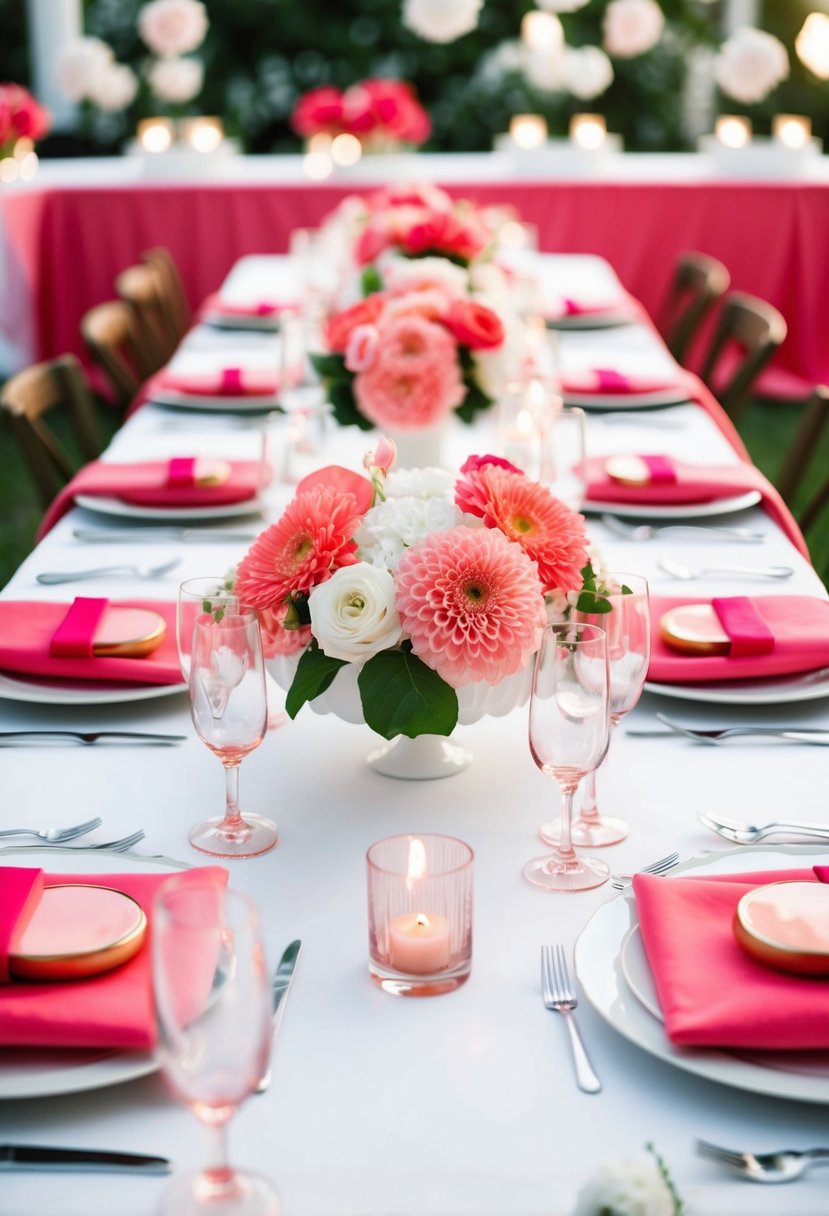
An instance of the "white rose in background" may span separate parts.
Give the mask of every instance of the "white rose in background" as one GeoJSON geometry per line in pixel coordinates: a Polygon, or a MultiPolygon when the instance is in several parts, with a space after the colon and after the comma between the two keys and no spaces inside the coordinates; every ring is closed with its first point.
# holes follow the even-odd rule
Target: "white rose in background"
{"type": "Polygon", "coordinates": [[[467,294],[469,287],[469,275],[466,269],[442,257],[405,258],[396,253],[384,251],[376,262],[385,287],[393,292],[405,293],[419,289],[439,289],[451,297],[467,294]]]}
{"type": "Polygon", "coordinates": [[[483,0],[404,0],[402,19],[403,25],[420,37],[427,41],[439,43],[448,43],[476,29],[483,0]]]}
{"type": "MultiPolygon", "coordinates": [[[[526,345],[526,330],[522,318],[516,314],[501,311],[500,315],[504,329],[504,341],[500,347],[472,351],[473,363],[472,373],[476,382],[485,394],[495,400],[505,393],[509,384],[519,379],[525,355],[526,345]]],[[[494,302],[479,296],[482,302],[494,308],[494,302]]]]}
{"type": "Polygon", "coordinates": [[[572,1216],[674,1216],[678,1210],[676,1196],[671,1191],[659,1166],[649,1160],[626,1160],[609,1162],[588,1179],[579,1192],[572,1216]]]}
{"type": "Polygon", "coordinates": [[[802,63],[817,77],[824,80],[829,79],[829,16],[822,13],[815,12],[808,15],[795,40],[795,50],[802,63]]]}
{"type": "Polygon", "coordinates": [[[71,100],[77,102],[90,99],[90,94],[98,77],[114,64],[114,55],[110,46],[99,38],[89,36],[74,39],[62,47],[55,60],[55,81],[62,92],[71,100]]]}
{"type": "Polygon", "coordinates": [[[721,90],[729,96],[745,105],[763,101],[770,92],[789,76],[789,61],[785,46],[773,35],[751,27],[740,27],[722,45],[715,61],[715,79],[721,90]]]}
{"type": "Polygon", "coordinates": [[[355,532],[359,557],[375,566],[390,570],[395,570],[404,550],[424,539],[429,534],[448,530],[461,522],[463,514],[454,503],[445,498],[435,497],[425,499],[413,497],[390,498],[378,503],[368,511],[355,532]]]}
{"type": "Polygon", "coordinates": [[[650,50],[661,40],[666,20],[660,6],[655,0],[612,0],[606,10],[603,21],[603,48],[611,55],[621,58],[633,58],[650,50]]]}
{"type": "Polygon", "coordinates": [[[536,0],[538,8],[551,12],[572,12],[584,7],[588,0],[536,0]]]}
{"type": "Polygon", "coordinates": [[[565,88],[576,97],[582,100],[590,100],[605,92],[612,82],[614,77],[613,67],[607,55],[598,47],[587,46],[579,48],[566,48],[563,65],[565,88]]]}
{"type": "Polygon", "coordinates": [[[201,45],[207,32],[209,24],[205,5],[198,0],[152,0],[140,9],[138,16],[138,28],[141,38],[154,53],[165,58],[186,54],[201,45]]]}
{"type": "Polygon", "coordinates": [[[201,90],[204,77],[204,69],[201,61],[187,58],[166,58],[156,60],[151,64],[146,73],[147,80],[154,95],[163,102],[174,104],[184,104],[192,100],[201,90]]]}
{"type": "Polygon", "coordinates": [[[393,578],[387,570],[361,562],[337,569],[330,579],[312,589],[308,602],[313,634],[324,654],[350,662],[364,662],[382,650],[395,646],[403,633],[395,605],[395,587],[393,578]]]}
{"type": "Polygon", "coordinates": [[[566,88],[565,57],[566,50],[563,46],[558,51],[536,50],[527,50],[525,60],[525,74],[529,82],[535,87],[543,91],[553,92],[562,90],[566,88]]]}
{"type": "Polygon", "coordinates": [[[127,108],[134,101],[138,88],[138,79],[129,65],[114,63],[108,64],[94,76],[86,97],[100,109],[111,112],[117,112],[127,108]]]}

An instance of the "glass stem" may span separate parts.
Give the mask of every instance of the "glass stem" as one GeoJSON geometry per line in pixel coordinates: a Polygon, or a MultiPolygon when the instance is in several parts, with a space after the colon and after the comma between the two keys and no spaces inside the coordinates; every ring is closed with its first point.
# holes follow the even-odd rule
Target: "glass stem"
{"type": "Polygon", "coordinates": [[[238,760],[234,763],[225,763],[226,792],[226,809],[224,826],[238,826],[242,821],[241,813],[239,807],[239,772],[240,764],[238,760]]]}
{"type": "Polygon", "coordinates": [[[571,831],[573,798],[578,782],[561,786],[562,806],[561,810],[559,844],[556,852],[559,858],[569,860],[576,856],[572,843],[572,836],[571,831]]]}
{"type": "Polygon", "coordinates": [[[233,1179],[233,1172],[229,1164],[227,1146],[227,1118],[219,1120],[205,1120],[205,1124],[208,1134],[208,1147],[207,1162],[202,1172],[203,1178],[210,1188],[218,1190],[227,1186],[233,1179]]]}
{"type": "MultiPolygon", "coordinates": [[[[593,769],[583,780],[581,804],[578,819],[595,824],[601,821],[601,817],[597,800],[596,779],[597,769],[593,769]]],[[[610,722],[611,740],[613,731],[619,720],[618,717],[611,716],[610,722]]],[[[599,767],[602,767],[605,761],[603,760],[599,767]]]]}

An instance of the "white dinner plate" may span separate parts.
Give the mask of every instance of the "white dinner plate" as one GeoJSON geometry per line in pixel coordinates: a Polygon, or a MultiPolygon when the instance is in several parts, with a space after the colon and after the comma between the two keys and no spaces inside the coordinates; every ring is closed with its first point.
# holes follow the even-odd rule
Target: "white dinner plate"
{"type": "Polygon", "coordinates": [[[200,323],[222,329],[245,330],[272,333],[278,331],[280,324],[279,320],[280,312],[264,316],[246,315],[241,315],[234,313],[226,313],[212,308],[200,317],[200,323]]]}
{"type": "Polygon", "coordinates": [[[153,392],[149,400],[153,404],[178,409],[183,409],[200,412],[214,412],[258,414],[271,412],[278,408],[279,403],[277,394],[232,396],[228,395],[211,396],[199,394],[189,394],[168,389],[158,389],[153,392]]]}
{"type": "Polygon", "coordinates": [[[27,677],[6,672],[0,672],[0,698],[37,704],[78,706],[129,703],[177,694],[186,690],[186,683],[141,685],[99,681],[50,680],[43,677],[27,677]]]}
{"type": "MultiPolygon", "coordinates": [[[[613,1029],[650,1054],[675,1067],[723,1084],[766,1095],[826,1104],[829,1052],[790,1053],[786,1052],[735,1052],[715,1049],[678,1047],[671,1042],[653,1005],[655,994],[635,961],[632,929],[637,923],[635,902],[624,894],[602,905],[589,921],[575,945],[575,966],[586,998],[613,1029]],[[625,974],[631,975],[637,994],[625,974]]],[[[724,874],[790,868],[794,859],[808,866],[829,863],[829,852],[807,845],[741,847],[712,853],[682,864],[663,877],[669,882],[682,873],[724,874]]]]}
{"type": "Polygon", "coordinates": [[[160,521],[210,520],[258,515],[262,515],[263,506],[258,498],[249,499],[242,502],[210,506],[174,506],[158,507],[129,503],[117,498],[79,495],[75,498],[76,504],[85,509],[102,514],[120,517],[160,521]]]}
{"type": "Polygon", "coordinates": [[[633,504],[587,500],[581,508],[584,512],[597,514],[602,513],[636,518],[655,519],[687,519],[711,517],[745,510],[756,505],[761,501],[761,492],[752,490],[741,494],[721,498],[710,502],[695,504],[633,504]]]}
{"type": "Polygon", "coordinates": [[[640,323],[636,315],[622,306],[617,308],[600,311],[593,311],[568,315],[545,317],[546,326],[551,329],[562,330],[589,330],[610,328],[640,323]]]}
{"type": "Polygon", "coordinates": [[[597,409],[609,411],[619,411],[661,407],[689,403],[688,393],[687,389],[679,387],[650,392],[616,394],[584,393],[568,391],[563,391],[563,400],[566,405],[578,406],[587,409],[597,409]]]}
{"type": "Polygon", "coordinates": [[[829,696],[829,668],[822,668],[816,671],[758,679],[693,683],[684,685],[648,682],[644,686],[645,690],[655,694],[704,703],[735,705],[751,705],[782,704],[821,699],[829,696]]]}
{"type": "MultiPolygon", "coordinates": [[[[67,1094],[100,1088],[138,1078],[158,1070],[158,1063],[152,1053],[97,1050],[38,1051],[34,1048],[0,1049],[0,1099],[20,1099],[67,1094]]],[[[42,867],[52,873],[111,873],[116,870],[144,873],[163,871],[174,872],[189,868],[190,864],[162,857],[143,857],[132,853],[116,854],[90,849],[63,849],[56,846],[42,847],[0,848],[0,866],[29,866],[42,867]]]]}

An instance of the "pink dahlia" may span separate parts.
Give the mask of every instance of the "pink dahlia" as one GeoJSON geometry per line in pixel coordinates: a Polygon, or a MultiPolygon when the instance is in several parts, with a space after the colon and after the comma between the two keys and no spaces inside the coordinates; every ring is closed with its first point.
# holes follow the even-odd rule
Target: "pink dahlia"
{"type": "Polygon", "coordinates": [[[295,496],[280,519],[259,536],[239,566],[236,585],[242,600],[255,608],[277,608],[293,595],[308,593],[311,588],[324,581],[339,567],[355,563],[353,534],[362,516],[354,494],[341,492],[331,486],[317,486],[295,496]]]}
{"type": "Polygon", "coordinates": [[[484,680],[494,685],[525,666],[538,647],[546,620],[542,591],[535,566],[519,546],[510,543],[500,531],[459,526],[444,532],[433,533],[404,552],[396,572],[396,605],[405,632],[410,636],[414,653],[454,688],[484,680]]]}
{"type": "Polygon", "coordinates": [[[522,474],[490,463],[468,470],[455,485],[455,501],[462,511],[481,517],[489,528],[497,528],[510,540],[520,545],[536,565],[545,592],[555,590],[566,591],[578,589],[582,584],[581,571],[588,561],[585,519],[554,497],[547,487],[532,481],[522,474]]]}
{"type": "Polygon", "coordinates": [[[356,402],[363,415],[381,429],[395,431],[415,430],[438,423],[463,401],[466,390],[462,380],[455,342],[444,327],[419,316],[401,316],[381,326],[381,339],[373,365],[355,377],[353,386],[356,402]]]}

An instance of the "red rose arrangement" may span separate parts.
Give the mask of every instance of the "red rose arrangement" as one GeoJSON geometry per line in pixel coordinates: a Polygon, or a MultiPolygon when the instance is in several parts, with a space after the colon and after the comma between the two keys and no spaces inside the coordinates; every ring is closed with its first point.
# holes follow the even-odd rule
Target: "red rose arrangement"
{"type": "Polygon", "coordinates": [[[352,86],[343,92],[332,86],[324,86],[311,90],[300,98],[292,114],[292,126],[297,133],[305,139],[322,134],[333,136],[344,133],[355,135],[367,151],[390,150],[401,145],[418,146],[428,138],[431,130],[430,120],[411,87],[400,80],[368,79],[352,86]]]}
{"type": "Polygon", "coordinates": [[[50,115],[48,110],[37,102],[30,92],[22,86],[14,83],[1,83],[0,88],[0,156],[12,154],[18,141],[23,138],[30,140],[33,144],[45,136],[50,128],[50,115]]]}

